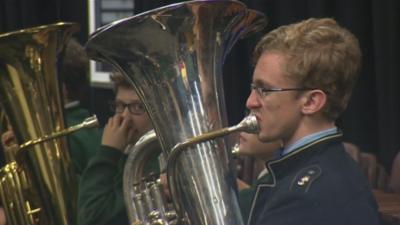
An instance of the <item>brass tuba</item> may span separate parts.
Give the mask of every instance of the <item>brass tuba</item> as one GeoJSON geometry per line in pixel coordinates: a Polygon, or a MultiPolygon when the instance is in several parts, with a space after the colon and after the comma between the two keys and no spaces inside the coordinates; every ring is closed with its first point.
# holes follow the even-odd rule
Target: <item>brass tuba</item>
{"type": "MultiPolygon", "coordinates": [[[[161,153],[160,159],[161,168],[164,163],[168,165],[167,171],[170,181],[171,190],[178,190],[174,179],[177,177],[177,171],[175,167],[177,159],[183,151],[188,150],[185,146],[189,146],[219,137],[227,135],[234,132],[241,131],[252,133],[258,132],[258,124],[254,115],[249,115],[238,124],[232,127],[222,129],[205,133],[189,139],[184,142],[178,144],[172,149],[166,162],[161,150],[160,145],[154,130],[150,131],[141,137],[135,145],[131,148],[125,165],[123,177],[123,191],[125,203],[129,218],[130,224],[176,224],[179,219],[178,215],[174,208],[167,201],[165,192],[159,180],[154,175],[144,176],[144,169],[151,156],[155,153],[161,153]]],[[[231,154],[236,154],[234,151],[234,147],[231,154]]],[[[176,204],[181,204],[177,199],[176,204]]]]}
{"type": "MultiPolygon", "coordinates": [[[[227,124],[222,82],[222,64],[227,54],[235,42],[244,35],[264,27],[266,20],[260,13],[256,15],[240,2],[223,0],[224,1],[192,1],[170,5],[114,22],[101,28],[92,34],[86,45],[88,55],[94,59],[110,63],[124,74],[131,83],[144,104],[154,127],[157,138],[167,159],[168,181],[178,218],[176,222],[185,224],[232,225],[243,224],[238,205],[235,175],[232,162],[228,138],[216,138],[231,132],[231,129],[223,129],[227,124]]],[[[154,213],[150,221],[130,216],[131,224],[171,224],[159,213],[154,213]]]]}
{"type": "MultiPolygon", "coordinates": [[[[79,28],[75,23],[60,23],[26,29],[0,35],[0,103],[12,127],[18,143],[20,147],[14,157],[16,161],[11,161],[1,169],[0,192],[2,202],[5,209],[8,224],[15,225],[76,225],[76,208],[77,186],[65,138],[56,138],[71,131],[75,131],[77,127],[65,131],[63,108],[57,76],[57,59],[65,44],[70,37],[79,28]]],[[[94,122],[86,122],[92,126],[94,122]]]]}

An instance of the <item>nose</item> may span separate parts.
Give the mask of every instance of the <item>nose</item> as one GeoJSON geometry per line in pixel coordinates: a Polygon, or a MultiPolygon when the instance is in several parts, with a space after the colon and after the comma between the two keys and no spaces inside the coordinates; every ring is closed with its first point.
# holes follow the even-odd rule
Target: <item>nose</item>
{"type": "Polygon", "coordinates": [[[252,90],[250,93],[250,94],[246,102],[246,107],[249,109],[255,109],[261,107],[261,102],[258,96],[257,95],[255,90],[252,90]]]}
{"type": "Polygon", "coordinates": [[[130,113],[128,107],[124,107],[124,109],[121,114],[125,119],[130,113]]]}

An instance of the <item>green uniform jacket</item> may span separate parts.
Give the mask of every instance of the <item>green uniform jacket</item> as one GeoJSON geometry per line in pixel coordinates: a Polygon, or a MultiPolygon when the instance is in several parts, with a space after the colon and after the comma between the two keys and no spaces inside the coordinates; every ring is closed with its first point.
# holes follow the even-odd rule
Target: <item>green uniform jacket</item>
{"type": "MultiPolygon", "coordinates": [[[[90,158],[94,156],[101,143],[101,131],[97,128],[85,128],[71,134],[68,137],[69,148],[71,159],[74,165],[75,172],[78,176],[82,174],[83,170],[85,169],[90,158]]],[[[90,116],[88,111],[80,106],[75,106],[65,110],[66,118],[66,123],[68,127],[81,123],[85,119],[90,116]]]]}
{"type": "MultiPolygon", "coordinates": [[[[123,196],[123,171],[127,156],[120,151],[111,147],[105,146],[101,146],[94,157],[90,161],[81,178],[80,183],[80,189],[78,197],[78,225],[127,225],[129,224],[123,196]]],[[[152,157],[150,161],[147,163],[145,171],[159,173],[159,169],[157,157],[152,157]]]]}
{"type": "Polygon", "coordinates": [[[108,146],[101,146],[97,153],[89,163],[81,178],[78,199],[78,225],[128,225],[128,220],[123,199],[122,186],[122,181],[123,167],[127,156],[121,152],[108,146]]]}

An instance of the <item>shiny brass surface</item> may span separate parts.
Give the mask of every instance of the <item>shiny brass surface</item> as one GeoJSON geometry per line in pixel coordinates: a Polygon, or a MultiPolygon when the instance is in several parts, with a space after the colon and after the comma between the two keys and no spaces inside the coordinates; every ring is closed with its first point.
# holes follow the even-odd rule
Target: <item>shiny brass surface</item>
{"type": "MultiPolygon", "coordinates": [[[[163,188],[157,188],[157,181],[151,181],[143,175],[144,168],[150,157],[156,153],[161,153],[162,151],[154,130],[152,130],[142,136],[138,142],[133,147],[130,152],[125,164],[123,179],[123,190],[125,203],[130,221],[139,221],[145,224],[176,224],[178,219],[176,212],[168,206],[163,188]],[[142,198],[145,193],[148,186],[155,189],[151,194],[151,201],[142,198]]],[[[196,148],[187,148],[193,145],[227,135],[234,132],[242,131],[250,133],[257,133],[259,128],[255,115],[250,115],[234,126],[213,131],[208,132],[192,138],[178,144],[172,149],[167,161],[168,179],[171,189],[174,196],[178,190],[176,186],[178,176],[175,165],[177,165],[176,159],[186,150],[196,150],[196,148]]],[[[172,198],[176,208],[183,204],[179,198],[172,198]]]]}
{"type": "Polygon", "coordinates": [[[6,115],[4,111],[4,110],[1,109],[1,106],[0,109],[0,135],[4,133],[7,129],[8,121],[6,117],[6,115]]]}
{"type": "MultiPolygon", "coordinates": [[[[161,219],[168,224],[215,225],[242,225],[243,223],[238,204],[235,180],[228,137],[212,139],[221,134],[224,135],[230,132],[217,132],[227,126],[227,120],[222,81],[222,65],[229,51],[238,39],[262,28],[266,25],[265,15],[248,9],[242,2],[231,0],[206,1],[205,0],[183,2],[162,7],[114,22],[99,29],[91,35],[86,45],[86,50],[91,58],[111,64],[122,73],[133,86],[145,106],[153,125],[158,140],[165,156],[169,157],[174,147],[189,140],[203,141],[212,138],[208,141],[184,146],[192,149],[177,155],[175,162],[179,172],[174,179],[175,185],[168,182],[170,187],[177,187],[178,191],[174,191],[172,198],[181,204],[175,204],[177,219],[173,221],[166,220],[168,212],[163,213],[164,209],[158,210],[161,219]]],[[[152,223],[147,213],[142,213],[142,208],[152,208],[143,204],[142,193],[135,192],[136,185],[125,191],[135,196],[129,195],[126,201],[130,201],[130,222],[139,221],[146,225],[152,223]]],[[[140,161],[144,154],[137,154],[133,161],[140,161]]],[[[133,174],[140,170],[140,166],[133,166],[139,169],[132,169],[133,174]]]]}
{"type": "MultiPolygon", "coordinates": [[[[1,107],[5,112],[16,137],[18,145],[65,129],[62,103],[57,75],[57,66],[59,55],[70,37],[79,28],[75,23],[60,23],[25,29],[0,35],[0,101],[1,107]]],[[[7,216],[8,224],[15,225],[76,225],[76,207],[77,185],[65,138],[57,138],[27,147],[30,151],[24,151],[23,158],[17,162],[9,162],[1,171],[1,196],[7,216]]]]}
{"type": "Polygon", "coordinates": [[[19,146],[19,149],[22,150],[32,147],[34,145],[45,142],[46,141],[68,135],[69,134],[84,128],[90,128],[99,126],[99,124],[96,115],[87,118],[82,122],[76,125],[69,127],[64,130],[60,131],[57,131],[34,140],[31,140],[24,143],[19,146]]]}
{"type": "MultiPolygon", "coordinates": [[[[168,156],[167,165],[167,176],[171,194],[173,196],[179,196],[179,190],[176,184],[180,183],[178,179],[179,178],[178,174],[177,161],[183,152],[189,150],[193,151],[197,151],[197,148],[190,148],[193,146],[200,143],[213,140],[217,138],[225,136],[232,133],[241,131],[249,133],[258,133],[259,129],[258,123],[256,117],[251,114],[246,117],[238,124],[234,126],[220,129],[220,130],[211,131],[189,139],[181,143],[179,143],[173,148],[168,156]]],[[[174,207],[176,209],[184,205],[184,202],[182,202],[181,198],[173,198],[174,207]]],[[[181,209],[178,213],[183,211],[181,209]]],[[[182,218],[184,216],[180,215],[182,218]]]]}
{"type": "MultiPolygon", "coordinates": [[[[2,135],[6,132],[7,132],[9,128],[9,124],[7,116],[4,110],[1,109],[1,105],[0,108],[0,135],[2,135]]],[[[15,161],[15,157],[16,155],[18,150],[18,146],[14,147],[5,149],[6,148],[2,148],[3,150],[4,158],[5,162],[10,162],[15,161]]]]}

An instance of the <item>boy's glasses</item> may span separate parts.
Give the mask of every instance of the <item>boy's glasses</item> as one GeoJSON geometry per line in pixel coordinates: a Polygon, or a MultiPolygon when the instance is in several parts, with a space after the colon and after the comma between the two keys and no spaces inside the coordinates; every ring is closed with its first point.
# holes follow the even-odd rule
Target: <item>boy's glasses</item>
{"type": "Polygon", "coordinates": [[[109,101],[110,108],[113,112],[117,113],[121,113],[127,108],[130,113],[136,115],[141,115],[145,113],[145,109],[143,104],[139,102],[135,102],[127,104],[120,102],[111,101],[110,103],[109,101]]]}

